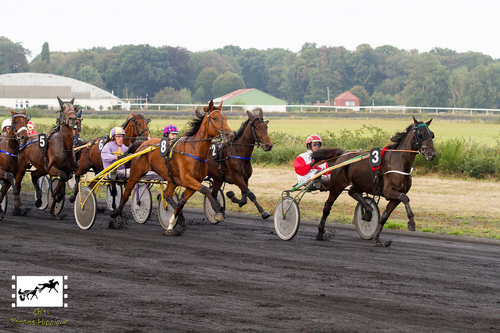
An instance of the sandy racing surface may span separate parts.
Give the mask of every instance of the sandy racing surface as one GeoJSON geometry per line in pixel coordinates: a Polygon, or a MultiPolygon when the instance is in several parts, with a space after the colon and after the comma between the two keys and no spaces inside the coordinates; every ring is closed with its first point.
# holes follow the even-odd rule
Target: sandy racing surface
{"type": "MultiPolygon", "coordinates": [[[[364,241],[356,233],[353,226],[327,224],[330,240],[323,242],[315,242],[316,224],[303,223],[296,237],[288,242],[281,241],[275,234],[272,222],[233,213],[223,222],[217,225],[208,224],[198,209],[186,209],[188,227],[182,237],[166,237],[157,221],[155,206],[152,219],[144,225],[139,225],[131,218],[129,209],[124,210],[130,217],[127,227],[121,230],[108,229],[109,213],[98,214],[96,225],[89,231],[80,230],[74,221],[73,206],[67,202],[64,213],[69,215],[62,221],[52,221],[47,211],[40,212],[33,206],[26,217],[12,217],[10,208],[6,217],[0,224],[0,276],[1,282],[0,331],[13,332],[327,332],[431,332],[458,331],[491,332],[500,331],[500,246],[497,242],[384,230],[382,240],[393,239],[391,248],[375,248],[372,241],[364,241]],[[68,308],[44,308],[50,314],[34,315],[34,308],[12,308],[12,275],[68,275],[68,308]],[[67,322],[61,326],[47,328],[14,323],[12,318],[20,322],[38,320],[67,322]]],[[[32,207],[34,199],[24,198],[25,206],[32,207]]]]}

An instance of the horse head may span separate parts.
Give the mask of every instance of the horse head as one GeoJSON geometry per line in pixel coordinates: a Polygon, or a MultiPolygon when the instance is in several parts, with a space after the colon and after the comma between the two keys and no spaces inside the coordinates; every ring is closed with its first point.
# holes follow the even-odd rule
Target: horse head
{"type": "MultiPolygon", "coordinates": [[[[130,113],[131,117],[129,123],[128,121],[127,127],[129,126],[133,126],[132,130],[133,130],[132,134],[128,136],[133,138],[140,137],[141,140],[149,140],[151,137],[149,130],[148,125],[151,120],[152,119],[146,119],[142,113],[140,114],[136,114],[130,113]]],[[[125,128],[123,129],[127,132],[128,132],[125,128]]]]}
{"type": "Polygon", "coordinates": [[[207,131],[209,136],[214,137],[220,137],[224,143],[231,142],[234,138],[234,133],[230,128],[227,123],[227,117],[221,113],[222,107],[222,101],[218,108],[214,108],[213,100],[211,100],[208,107],[204,107],[204,111],[206,112],[205,119],[207,122],[207,131]]]}
{"type": "Polygon", "coordinates": [[[78,108],[73,104],[74,102],[74,97],[71,101],[67,102],[63,102],[58,96],[57,98],[61,107],[60,113],[59,122],[61,125],[64,124],[72,128],[77,124],[77,116],[78,108]]]}
{"type": "Polygon", "coordinates": [[[29,119],[30,121],[30,116],[26,116],[26,109],[22,109],[24,110],[20,113],[15,112],[10,110],[12,117],[12,125],[9,133],[18,140],[21,145],[25,145],[29,136],[28,135],[28,130],[27,126],[29,119]]]}
{"type": "Polygon", "coordinates": [[[425,156],[426,160],[431,161],[435,158],[437,154],[434,147],[433,142],[434,134],[429,128],[432,118],[426,123],[417,121],[414,116],[413,118],[414,122],[413,126],[413,130],[412,149],[417,150],[421,154],[425,156]]]}
{"type": "Polygon", "coordinates": [[[267,125],[269,121],[264,121],[263,116],[263,112],[261,108],[259,110],[259,114],[256,116],[251,112],[247,110],[246,112],[250,120],[250,127],[253,137],[258,145],[263,148],[264,151],[269,151],[273,148],[273,144],[268,134],[268,127],[267,125]]]}

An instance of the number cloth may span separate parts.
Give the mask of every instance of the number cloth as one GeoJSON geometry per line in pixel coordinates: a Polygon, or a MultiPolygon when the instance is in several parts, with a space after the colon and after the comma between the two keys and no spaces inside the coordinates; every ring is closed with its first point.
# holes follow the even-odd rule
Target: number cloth
{"type": "MultiPolygon", "coordinates": [[[[381,152],[380,157],[381,162],[384,155],[387,150],[387,147],[384,147],[381,152]]],[[[372,169],[375,173],[376,169],[380,170],[381,168],[382,163],[379,163],[381,164],[377,167],[372,167],[372,169]]]]}

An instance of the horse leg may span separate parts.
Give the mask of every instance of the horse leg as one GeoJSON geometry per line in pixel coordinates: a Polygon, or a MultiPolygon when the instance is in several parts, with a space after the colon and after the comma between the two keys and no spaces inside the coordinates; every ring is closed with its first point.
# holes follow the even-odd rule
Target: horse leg
{"type": "Polygon", "coordinates": [[[325,226],[326,220],[330,214],[331,208],[333,204],[338,197],[342,192],[344,187],[339,187],[331,186],[329,196],[327,200],[324,205],[322,219],[321,217],[320,223],[318,227],[318,233],[316,237],[316,240],[322,241],[324,240],[325,226]]]}
{"type": "MultiPolygon", "coordinates": [[[[264,210],[259,204],[255,195],[248,187],[248,180],[246,180],[242,177],[235,177],[234,182],[240,189],[242,194],[242,199],[240,200],[239,207],[241,207],[247,203],[246,197],[247,198],[248,197],[254,204],[258,210],[264,220],[270,217],[270,213],[264,210]]],[[[231,200],[234,202],[233,198],[231,200]]],[[[229,198],[229,192],[227,195],[228,195],[229,198]]],[[[234,194],[233,197],[234,199],[234,194]]]]}
{"type": "Polygon", "coordinates": [[[201,187],[199,191],[206,196],[209,200],[211,205],[215,212],[214,219],[219,222],[221,222],[225,219],[222,213],[221,207],[217,200],[214,199],[208,187],[201,185],[201,187]]]}
{"type": "Polygon", "coordinates": [[[39,172],[38,170],[33,172],[32,171],[31,176],[32,182],[34,186],[35,190],[35,196],[36,198],[35,205],[37,208],[41,206],[42,204],[42,193],[38,183],[39,178],[42,177],[44,172],[39,172]]]}
{"type": "MultiPolygon", "coordinates": [[[[169,225],[165,233],[166,235],[171,236],[180,236],[181,234],[173,229],[176,219],[184,219],[182,209],[189,199],[196,191],[192,189],[186,188],[181,197],[179,202],[174,210],[174,214],[170,217],[169,221],[169,225]]],[[[173,194],[173,189],[176,189],[174,184],[169,183],[165,191],[168,195],[170,185],[173,188],[170,193],[170,197],[167,197],[167,201],[173,194]]],[[[178,220],[182,227],[185,228],[185,222],[178,220]]],[[[208,190],[204,185],[204,187],[208,190]]]]}
{"type": "Polygon", "coordinates": [[[393,210],[399,205],[400,201],[398,200],[390,200],[380,218],[375,231],[375,246],[386,247],[390,246],[392,242],[392,240],[386,241],[387,242],[382,242],[380,238],[380,235],[383,229],[384,224],[385,224],[393,210]]]}
{"type": "MultiPolygon", "coordinates": [[[[59,181],[57,186],[54,191],[50,190],[50,193],[53,199],[51,205],[50,209],[51,219],[62,219],[64,216],[57,216],[54,212],[56,203],[57,203],[63,200],[65,195],[65,185],[68,179],[67,173],[55,167],[50,168],[50,175],[53,177],[59,177],[59,181]]],[[[49,187],[52,188],[52,185],[49,187]]]]}
{"type": "Polygon", "coordinates": [[[356,188],[352,186],[349,191],[348,194],[354,199],[360,203],[364,209],[364,216],[361,218],[365,221],[371,221],[373,209],[372,208],[363,198],[362,193],[358,192],[356,188]]]}
{"type": "Polygon", "coordinates": [[[1,169],[0,174],[0,179],[6,179],[9,181],[8,182],[0,180],[1,184],[2,182],[2,187],[0,193],[0,220],[4,219],[5,213],[1,206],[1,204],[4,199],[4,197],[10,186],[14,176],[11,173],[2,171],[1,169]]]}
{"type": "MultiPolygon", "coordinates": [[[[128,200],[130,195],[136,184],[140,179],[146,172],[145,167],[138,167],[133,169],[131,166],[130,171],[131,169],[130,175],[119,206],[113,210],[110,214],[111,218],[115,218],[122,215],[123,208],[128,200]]],[[[133,166],[137,166],[139,164],[133,166]]]]}
{"type": "Polygon", "coordinates": [[[399,200],[404,203],[407,214],[407,216],[409,219],[407,226],[410,231],[415,231],[416,229],[416,225],[414,219],[414,215],[409,204],[410,199],[409,198],[405,193],[401,193],[399,197],[399,200]]]}
{"type": "Polygon", "coordinates": [[[16,181],[15,185],[16,189],[14,201],[14,215],[22,215],[23,213],[21,209],[22,204],[20,196],[21,186],[22,180],[26,172],[26,165],[27,167],[26,157],[22,156],[19,157],[19,162],[18,169],[16,175],[16,181]]]}

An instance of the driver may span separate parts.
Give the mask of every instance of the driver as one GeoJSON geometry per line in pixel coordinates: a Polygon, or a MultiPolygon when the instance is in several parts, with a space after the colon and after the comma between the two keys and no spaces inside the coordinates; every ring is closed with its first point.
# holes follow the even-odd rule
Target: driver
{"type": "Polygon", "coordinates": [[[175,125],[170,124],[165,127],[163,131],[163,136],[168,138],[168,143],[171,144],[176,138],[179,131],[175,125]]]}
{"type": "MultiPolygon", "coordinates": [[[[122,127],[115,127],[111,129],[110,134],[111,141],[108,142],[103,148],[101,152],[101,156],[103,164],[103,168],[105,169],[118,160],[118,157],[128,151],[128,147],[123,144],[125,133],[122,127]]],[[[116,169],[116,175],[121,178],[125,178],[126,176],[125,166],[123,165],[116,169]]]]}
{"type": "MultiPolygon", "coordinates": [[[[325,162],[315,166],[315,161],[311,157],[312,153],[316,151],[321,147],[322,143],[322,139],[317,135],[310,135],[306,140],[307,151],[301,154],[295,159],[294,163],[294,167],[297,177],[299,183],[306,181],[312,177],[317,173],[327,168],[327,163],[325,162]]],[[[322,184],[326,189],[329,184],[329,174],[325,174],[320,177],[321,178],[314,181],[314,185],[316,189],[320,189],[322,184]]]]}

